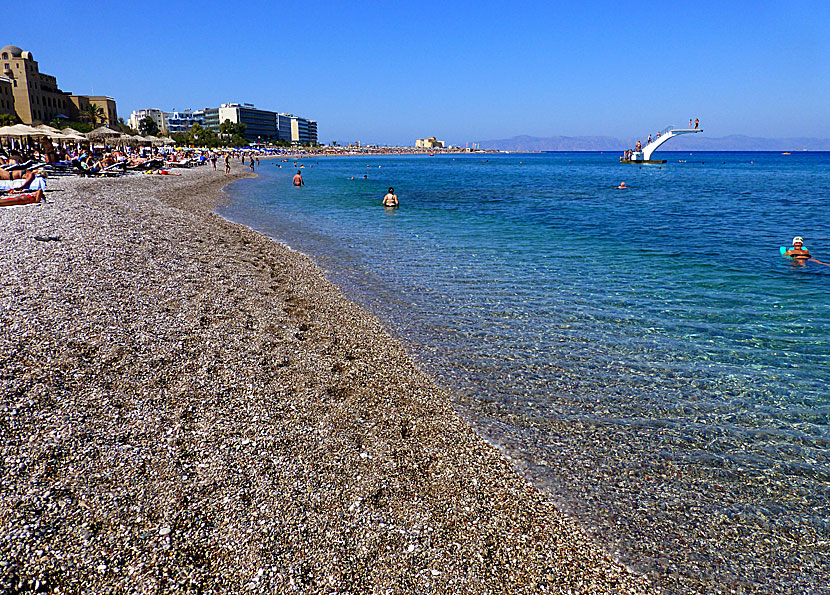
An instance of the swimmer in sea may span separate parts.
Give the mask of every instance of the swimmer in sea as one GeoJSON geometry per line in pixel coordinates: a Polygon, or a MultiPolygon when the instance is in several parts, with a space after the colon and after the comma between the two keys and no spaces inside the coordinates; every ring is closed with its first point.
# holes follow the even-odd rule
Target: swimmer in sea
{"type": "Polygon", "coordinates": [[[390,187],[387,194],[383,197],[382,206],[390,208],[397,208],[399,205],[398,197],[394,192],[394,188],[390,187]]]}
{"type": "Polygon", "coordinates": [[[624,181],[616,188],[621,189],[627,189],[626,183],[624,181]]]}
{"type": "Polygon", "coordinates": [[[304,186],[304,181],[300,172],[299,169],[293,178],[293,185],[296,187],[300,187],[304,186]]]}
{"type": "Polygon", "coordinates": [[[793,258],[794,263],[803,264],[809,261],[824,265],[825,266],[830,266],[830,264],[822,262],[814,258],[810,255],[809,251],[803,248],[803,239],[800,235],[793,238],[793,247],[782,254],[782,256],[793,258]]]}

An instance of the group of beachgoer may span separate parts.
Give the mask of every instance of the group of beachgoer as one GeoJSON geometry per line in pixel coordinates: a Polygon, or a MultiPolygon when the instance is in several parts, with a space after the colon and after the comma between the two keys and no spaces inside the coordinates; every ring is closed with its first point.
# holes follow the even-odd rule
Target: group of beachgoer
{"type": "MultiPolygon", "coordinates": [[[[399,201],[393,187],[389,187],[387,194],[382,198],[382,206],[389,208],[395,208],[399,207],[399,201]]],[[[299,188],[305,185],[301,170],[298,169],[292,180],[293,186],[299,188]]],[[[354,177],[350,178],[354,180],[354,177]]]]}
{"type": "Polygon", "coordinates": [[[693,121],[690,117],[689,124],[689,129],[699,129],[699,125],[700,123],[698,118],[694,118],[694,120],[693,121]]]}

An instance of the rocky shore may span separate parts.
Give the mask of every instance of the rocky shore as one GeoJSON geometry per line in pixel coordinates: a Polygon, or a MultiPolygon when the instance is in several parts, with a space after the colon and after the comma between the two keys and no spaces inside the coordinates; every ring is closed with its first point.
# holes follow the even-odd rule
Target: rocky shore
{"type": "MultiPolygon", "coordinates": [[[[116,179],[50,179],[46,204],[0,210],[0,431],[0,592],[97,593],[653,593],[657,590],[615,561],[516,472],[511,463],[458,418],[448,397],[420,372],[377,320],[343,297],[308,258],[212,212],[229,177],[204,166],[176,176],[132,176],[116,179]]],[[[249,176],[236,166],[233,178],[249,176]]]]}

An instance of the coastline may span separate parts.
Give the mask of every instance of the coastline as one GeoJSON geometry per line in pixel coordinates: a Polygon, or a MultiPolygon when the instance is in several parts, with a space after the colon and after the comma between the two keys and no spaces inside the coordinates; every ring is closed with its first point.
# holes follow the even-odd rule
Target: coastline
{"type": "Polygon", "coordinates": [[[54,179],[45,205],[0,211],[6,253],[0,306],[0,418],[3,428],[0,506],[0,590],[37,587],[51,592],[201,591],[394,592],[525,592],[644,593],[658,590],[613,560],[576,523],[557,511],[506,459],[459,418],[447,396],[420,372],[377,320],[341,295],[309,258],[213,212],[225,184],[251,176],[235,164],[233,180],[206,167],[184,171],[182,177],[136,176],[111,180],[54,179]]]}

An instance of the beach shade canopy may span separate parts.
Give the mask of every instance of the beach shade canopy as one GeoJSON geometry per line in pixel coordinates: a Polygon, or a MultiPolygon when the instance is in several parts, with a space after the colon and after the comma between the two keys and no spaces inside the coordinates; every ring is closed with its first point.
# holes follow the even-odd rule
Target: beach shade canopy
{"type": "Polygon", "coordinates": [[[43,130],[51,135],[57,134],[61,135],[64,133],[58,129],[45,124],[42,124],[35,127],[39,130],[43,130]]]}
{"type": "Polygon", "coordinates": [[[60,140],[58,141],[67,140],[73,140],[74,138],[67,135],[65,135],[59,132],[55,133],[50,132],[47,137],[52,140],[60,140]]]}
{"type": "Polygon", "coordinates": [[[109,138],[111,139],[120,138],[122,134],[121,132],[112,129],[106,126],[102,126],[90,132],[85,136],[90,139],[105,139],[109,138]]]}
{"type": "Polygon", "coordinates": [[[37,137],[50,136],[49,134],[42,130],[23,124],[17,124],[12,126],[8,126],[0,128],[0,136],[7,137],[37,137]]]}
{"type": "Polygon", "coordinates": [[[62,136],[69,139],[76,140],[87,140],[86,136],[82,133],[78,131],[71,128],[67,128],[61,131],[62,136]]]}

